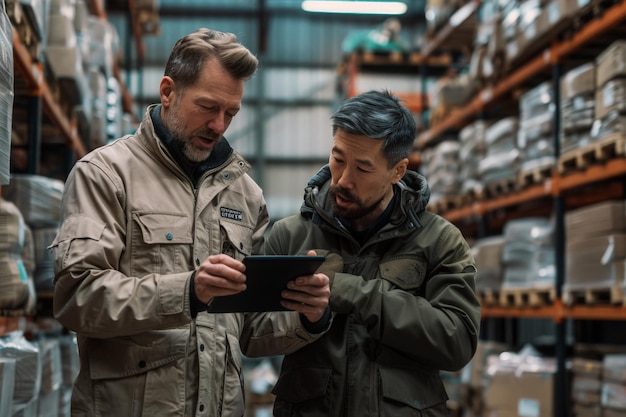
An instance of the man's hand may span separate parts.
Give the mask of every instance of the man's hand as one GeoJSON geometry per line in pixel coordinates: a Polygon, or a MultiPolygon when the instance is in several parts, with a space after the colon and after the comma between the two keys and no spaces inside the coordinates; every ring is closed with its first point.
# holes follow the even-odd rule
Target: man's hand
{"type": "MultiPolygon", "coordinates": [[[[311,275],[300,276],[287,284],[288,289],[282,292],[283,299],[281,303],[284,307],[298,312],[304,315],[308,321],[314,323],[318,321],[322,318],[329,303],[330,293],[329,277],[322,273],[315,273],[311,275]]],[[[308,255],[312,256],[316,255],[316,251],[309,251],[308,255]]]]}
{"type": "Polygon", "coordinates": [[[196,296],[202,303],[206,304],[216,296],[224,296],[236,294],[246,289],[245,265],[241,262],[225,254],[211,255],[201,264],[196,272],[194,282],[194,287],[196,296]]]}

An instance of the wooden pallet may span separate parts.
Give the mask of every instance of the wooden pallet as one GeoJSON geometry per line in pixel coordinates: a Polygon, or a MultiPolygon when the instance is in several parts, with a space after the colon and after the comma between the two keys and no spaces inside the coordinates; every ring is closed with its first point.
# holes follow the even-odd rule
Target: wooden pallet
{"type": "Polygon", "coordinates": [[[435,213],[442,213],[461,207],[463,204],[463,200],[462,196],[456,195],[452,195],[448,196],[442,196],[431,202],[428,207],[429,210],[435,213]]]}
{"type": "Polygon", "coordinates": [[[501,306],[508,307],[537,307],[550,305],[556,300],[556,289],[553,287],[538,288],[530,287],[525,287],[523,288],[503,288],[500,290],[499,303],[501,306]]]}
{"type": "Polygon", "coordinates": [[[521,172],[518,177],[518,188],[525,188],[532,185],[541,184],[552,178],[553,169],[555,168],[553,163],[547,165],[538,167],[521,172]]]}
{"type": "Polygon", "coordinates": [[[623,284],[611,283],[611,284],[604,286],[573,288],[564,288],[562,297],[565,305],[580,305],[584,304],[589,305],[619,305],[626,304],[626,298],[623,284]]]}
{"type": "Polygon", "coordinates": [[[559,174],[585,169],[592,165],[602,164],[611,159],[626,156],[626,138],[620,133],[615,133],[582,147],[566,152],[559,157],[558,164],[558,170],[559,174]]]}
{"type": "Polygon", "coordinates": [[[478,298],[481,305],[486,306],[495,306],[499,305],[500,293],[499,289],[482,289],[476,291],[477,298],[478,298]]]}
{"type": "Polygon", "coordinates": [[[496,181],[485,184],[484,191],[484,197],[489,198],[493,198],[502,196],[510,194],[518,190],[518,182],[516,178],[509,178],[496,181]]]}
{"type": "Polygon", "coordinates": [[[485,200],[485,191],[483,185],[474,187],[465,190],[464,194],[460,196],[462,200],[462,205],[465,206],[471,205],[478,201],[485,200]]]}

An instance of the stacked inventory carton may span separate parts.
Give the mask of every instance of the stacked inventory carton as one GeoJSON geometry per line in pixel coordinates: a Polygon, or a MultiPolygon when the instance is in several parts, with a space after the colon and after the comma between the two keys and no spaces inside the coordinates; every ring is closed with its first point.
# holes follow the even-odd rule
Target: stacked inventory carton
{"type": "Polygon", "coordinates": [[[572,389],[571,393],[572,411],[572,415],[576,417],[593,417],[601,415],[601,407],[602,371],[602,362],[601,360],[576,357],[572,359],[572,389]]]}
{"type": "Polygon", "coordinates": [[[459,133],[459,139],[460,145],[459,152],[461,185],[461,194],[465,195],[473,193],[478,195],[482,194],[482,183],[479,168],[480,161],[485,157],[487,150],[485,139],[488,122],[482,120],[478,120],[461,129],[459,133]]]}
{"type": "Polygon", "coordinates": [[[518,172],[519,160],[520,158],[516,137],[518,131],[519,119],[516,117],[509,117],[500,119],[488,127],[485,134],[485,143],[487,148],[486,157],[479,162],[479,172],[484,185],[487,186],[492,183],[496,183],[503,180],[514,179],[518,172]]]}
{"type": "Polygon", "coordinates": [[[561,107],[561,117],[560,150],[561,154],[588,145],[591,141],[591,129],[594,121],[595,103],[595,63],[589,62],[571,70],[564,75],[561,79],[561,95],[560,99],[561,107]]]}
{"type": "Polygon", "coordinates": [[[12,203],[0,197],[0,310],[15,310],[27,312],[34,301],[31,298],[33,286],[32,282],[33,262],[33,250],[30,230],[24,221],[21,211],[12,203]]]}
{"type": "Polygon", "coordinates": [[[614,145],[616,153],[620,154],[621,144],[626,136],[626,40],[616,40],[596,58],[596,76],[595,85],[596,89],[595,112],[595,119],[591,134],[593,141],[610,146],[614,145]]]}
{"type": "Polygon", "coordinates": [[[554,107],[552,89],[550,82],[544,82],[533,88],[522,95],[519,102],[519,129],[517,137],[517,145],[520,152],[520,172],[526,172],[538,168],[551,167],[554,163],[553,131],[554,127],[554,107]]]}
{"type": "Polygon", "coordinates": [[[587,303],[602,300],[613,302],[621,302],[623,295],[623,287],[626,262],[626,209],[624,200],[602,202],[570,211],[565,214],[566,252],[566,270],[564,286],[564,301],[571,303],[584,296],[587,303]]]}
{"type": "Polygon", "coordinates": [[[615,111],[623,114],[626,110],[626,40],[618,40],[614,42],[597,57],[596,88],[596,110],[595,115],[596,119],[601,120],[608,116],[611,112],[615,111]]]}
{"type": "Polygon", "coordinates": [[[505,224],[504,231],[505,243],[504,243],[502,259],[504,275],[503,276],[502,289],[514,289],[519,288],[524,289],[535,288],[546,289],[553,288],[555,281],[555,267],[554,262],[555,258],[554,245],[554,226],[550,219],[538,217],[529,217],[509,221],[505,224]]]}
{"type": "Polygon", "coordinates": [[[546,417],[554,415],[554,376],[556,372],[556,361],[552,358],[542,357],[537,354],[527,347],[518,353],[510,352],[504,352],[496,358],[492,357],[488,367],[490,378],[486,391],[485,403],[487,416],[508,417],[530,416],[539,417],[546,417]]]}
{"type": "Polygon", "coordinates": [[[503,274],[502,255],[505,239],[503,235],[480,238],[472,246],[472,253],[476,262],[477,270],[475,278],[475,284],[476,292],[480,294],[498,293],[502,284],[503,274]]]}
{"type": "Polygon", "coordinates": [[[15,380],[15,372],[16,360],[13,358],[4,358],[0,357],[0,416],[10,416],[13,403],[13,396],[15,380]]]}
{"type": "Polygon", "coordinates": [[[626,354],[607,354],[603,360],[603,371],[602,394],[601,400],[602,406],[602,413],[603,417],[622,417],[626,416],[626,354]]]}
{"type": "Polygon", "coordinates": [[[444,140],[436,146],[423,151],[424,165],[424,174],[428,179],[431,190],[431,202],[435,202],[443,197],[458,195],[460,190],[461,180],[459,172],[461,165],[459,158],[459,142],[456,140],[444,140]]]}
{"type": "Polygon", "coordinates": [[[35,266],[35,270],[33,274],[33,278],[37,291],[52,289],[53,270],[51,255],[47,249],[56,233],[60,223],[61,201],[64,185],[62,181],[38,175],[22,174],[13,174],[10,184],[2,189],[3,198],[14,203],[23,215],[26,224],[32,232],[33,242],[33,255],[35,266]]]}

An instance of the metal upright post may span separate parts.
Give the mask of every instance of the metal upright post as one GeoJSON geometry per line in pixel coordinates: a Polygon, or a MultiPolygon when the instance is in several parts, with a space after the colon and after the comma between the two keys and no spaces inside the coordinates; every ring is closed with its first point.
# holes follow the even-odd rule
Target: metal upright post
{"type": "MultiPolygon", "coordinates": [[[[555,321],[555,352],[557,367],[554,383],[554,417],[567,417],[569,408],[569,391],[567,387],[567,381],[566,358],[567,354],[566,337],[566,323],[561,317],[555,321]]],[[[555,240],[555,280],[556,302],[560,303],[562,299],[562,287],[565,280],[565,230],[564,225],[565,205],[563,196],[556,192],[554,198],[555,240]]],[[[554,106],[553,128],[554,152],[557,161],[560,154],[560,128],[561,122],[560,83],[562,72],[561,64],[557,62],[552,65],[552,86],[554,106]]]]}

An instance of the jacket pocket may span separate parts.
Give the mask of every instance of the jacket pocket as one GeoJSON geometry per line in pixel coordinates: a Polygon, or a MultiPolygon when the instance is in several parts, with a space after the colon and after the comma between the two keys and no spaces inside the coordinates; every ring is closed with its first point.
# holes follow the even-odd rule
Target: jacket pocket
{"type": "Polygon", "coordinates": [[[185,357],[185,353],[189,329],[177,329],[147,332],[131,337],[120,337],[109,339],[89,339],[89,347],[90,375],[92,379],[121,378],[146,372],[174,362],[185,357]]]}
{"type": "Polygon", "coordinates": [[[431,374],[413,369],[389,368],[379,368],[381,392],[380,415],[384,417],[402,417],[406,416],[441,417],[448,415],[446,402],[449,398],[438,374],[431,374]]]}
{"type": "Polygon", "coordinates": [[[181,271],[191,269],[188,264],[191,254],[191,247],[193,239],[189,217],[183,213],[160,212],[134,212],[132,216],[133,222],[132,230],[131,255],[131,274],[140,276],[151,273],[165,273],[175,270],[181,271]]]}
{"type": "Polygon", "coordinates": [[[414,290],[418,288],[423,284],[426,274],[426,265],[418,260],[413,258],[398,258],[396,259],[386,260],[379,265],[379,272],[382,278],[400,288],[404,290],[414,290]]]}
{"type": "Polygon", "coordinates": [[[330,406],[330,394],[329,389],[332,372],[331,368],[291,368],[282,372],[280,377],[272,392],[276,397],[274,408],[274,415],[279,417],[286,416],[290,416],[293,408],[298,408],[298,415],[307,416],[317,416],[323,414],[329,414],[330,406]]]}
{"type": "Polygon", "coordinates": [[[91,380],[77,387],[80,396],[84,396],[84,403],[76,406],[84,406],[93,402],[89,407],[90,415],[115,416],[136,416],[177,415],[182,407],[180,401],[185,395],[183,383],[171,384],[168,389],[163,389],[163,381],[183,381],[185,377],[186,344],[188,337],[188,329],[171,329],[173,330],[146,332],[130,337],[120,337],[109,339],[89,339],[89,368],[91,380]],[[92,384],[91,390],[84,385],[92,384]]]}
{"type": "Polygon", "coordinates": [[[220,221],[220,228],[222,236],[222,243],[221,252],[239,260],[242,260],[246,255],[250,255],[252,251],[252,229],[247,226],[226,221],[220,221]]]}

